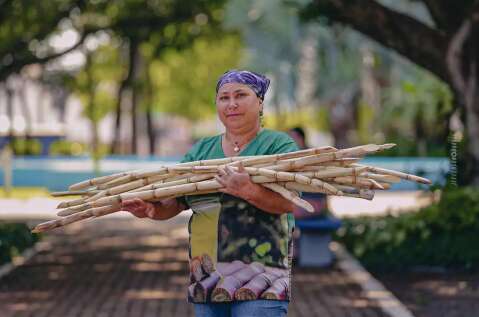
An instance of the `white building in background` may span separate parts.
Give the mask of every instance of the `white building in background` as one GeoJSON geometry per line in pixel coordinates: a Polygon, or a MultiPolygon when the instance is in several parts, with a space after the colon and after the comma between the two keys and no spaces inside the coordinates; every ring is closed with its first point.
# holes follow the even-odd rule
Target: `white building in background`
{"type": "MultiPolygon", "coordinates": [[[[24,68],[21,73],[10,76],[7,81],[0,85],[0,138],[13,134],[17,136],[56,136],[71,141],[90,143],[92,139],[91,123],[82,113],[84,108],[80,101],[60,87],[46,84],[39,81],[43,71],[51,72],[60,71],[73,71],[85,64],[85,56],[82,49],[92,50],[104,43],[111,41],[108,32],[98,32],[86,38],[83,48],[74,50],[45,65],[30,65],[24,68]]],[[[183,155],[191,145],[192,126],[187,120],[159,113],[154,115],[154,123],[157,134],[157,148],[156,155],[183,155]]],[[[64,51],[78,43],[79,36],[66,19],[61,26],[62,32],[50,36],[47,40],[49,45],[57,52],[64,51]]],[[[111,144],[113,136],[114,122],[114,114],[108,114],[99,123],[99,135],[100,143],[111,144]]],[[[138,150],[141,155],[149,155],[148,142],[146,134],[146,123],[140,115],[138,121],[138,150]]],[[[124,113],[121,129],[121,141],[126,143],[130,142],[130,113],[124,113]]]]}
{"type": "MultiPolygon", "coordinates": [[[[36,65],[26,67],[21,75],[12,75],[4,85],[0,86],[0,138],[4,138],[12,133],[18,137],[29,135],[33,137],[45,136],[56,137],[71,141],[89,144],[92,139],[91,123],[82,113],[84,108],[79,99],[59,88],[46,85],[35,79],[36,65]]],[[[166,114],[155,114],[154,119],[155,129],[157,133],[157,148],[156,155],[168,156],[173,155],[183,155],[192,144],[191,137],[192,128],[190,123],[184,119],[170,116],[166,114]]],[[[111,144],[113,136],[114,122],[114,114],[108,114],[99,123],[99,133],[100,143],[111,144]]],[[[140,116],[138,124],[138,150],[140,155],[149,155],[146,125],[140,116]]],[[[122,126],[121,137],[124,142],[129,142],[131,133],[129,129],[130,118],[127,112],[123,117],[125,122],[122,126]]]]}

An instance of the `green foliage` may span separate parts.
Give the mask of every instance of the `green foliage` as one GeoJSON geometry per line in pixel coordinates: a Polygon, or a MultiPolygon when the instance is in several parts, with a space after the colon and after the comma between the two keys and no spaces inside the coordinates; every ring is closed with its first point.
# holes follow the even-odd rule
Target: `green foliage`
{"type": "Polygon", "coordinates": [[[191,47],[182,51],[171,49],[167,50],[160,58],[153,61],[151,65],[150,72],[154,94],[153,99],[154,110],[173,113],[190,119],[194,121],[212,116],[215,112],[215,92],[214,87],[219,76],[229,69],[236,68],[239,62],[241,47],[237,36],[228,36],[219,39],[201,38],[194,41],[191,47]]]}
{"type": "Polygon", "coordinates": [[[398,216],[365,217],[345,219],[335,238],[342,242],[369,269],[390,271],[411,269],[416,266],[437,266],[460,269],[479,269],[479,250],[477,246],[479,242],[479,190],[475,188],[451,188],[445,189],[439,202],[433,204],[416,212],[402,214],[398,216]]]}
{"type": "Polygon", "coordinates": [[[268,127],[280,129],[285,129],[297,126],[301,126],[307,129],[313,129],[325,132],[329,130],[329,114],[328,109],[324,106],[319,107],[302,107],[292,112],[285,112],[278,115],[275,113],[265,113],[264,122],[265,127],[268,127]]]}
{"type": "Polygon", "coordinates": [[[88,150],[86,145],[78,142],[75,142],[63,140],[59,140],[52,143],[50,147],[50,153],[48,154],[55,156],[59,155],[74,156],[83,155],[87,154],[87,150],[88,150]]]}
{"type": "Polygon", "coordinates": [[[84,115],[93,122],[97,122],[115,107],[116,103],[116,90],[123,75],[124,69],[122,62],[119,56],[118,47],[114,44],[103,45],[99,47],[87,56],[87,62],[84,67],[77,72],[72,78],[66,82],[73,94],[77,96],[84,106],[84,115]]]}
{"type": "Polygon", "coordinates": [[[12,148],[15,155],[38,155],[42,152],[42,147],[41,142],[35,139],[21,138],[14,138],[12,142],[12,148]]]}
{"type": "MultiPolygon", "coordinates": [[[[7,1],[3,3],[0,12],[0,66],[0,81],[12,73],[20,71],[23,66],[34,63],[45,63],[59,55],[59,50],[52,47],[50,40],[53,35],[61,33],[66,30],[74,30],[79,34],[78,43],[83,42],[89,34],[93,34],[99,31],[105,31],[110,32],[124,39],[134,39],[140,42],[156,38],[156,50],[162,46],[187,45],[190,40],[205,30],[218,25],[222,17],[221,8],[224,0],[208,0],[186,1],[167,0],[157,1],[127,0],[118,1],[90,0],[81,1],[73,0],[53,0],[51,1],[7,1]],[[170,32],[172,24],[176,27],[177,32],[170,32]],[[166,29],[170,30],[168,34],[162,34],[166,29]]],[[[63,48],[60,52],[65,52],[67,48],[63,48]]]]}
{"type": "Polygon", "coordinates": [[[380,117],[383,130],[393,133],[395,132],[414,137],[421,132],[416,130],[419,124],[422,128],[422,134],[433,137],[440,133],[447,133],[447,127],[444,127],[443,121],[453,108],[452,103],[452,94],[447,86],[429,74],[416,68],[409,71],[398,83],[385,90],[383,97],[384,109],[380,117]]]}
{"type": "Polygon", "coordinates": [[[373,110],[371,106],[361,101],[358,106],[358,135],[360,143],[367,143],[372,142],[371,127],[374,123],[375,115],[373,110]]]}
{"type": "Polygon", "coordinates": [[[18,255],[27,248],[31,247],[35,242],[39,240],[40,236],[38,235],[32,235],[29,228],[25,224],[17,223],[12,224],[6,223],[0,223],[0,264],[2,264],[10,261],[13,257],[18,255]]]}

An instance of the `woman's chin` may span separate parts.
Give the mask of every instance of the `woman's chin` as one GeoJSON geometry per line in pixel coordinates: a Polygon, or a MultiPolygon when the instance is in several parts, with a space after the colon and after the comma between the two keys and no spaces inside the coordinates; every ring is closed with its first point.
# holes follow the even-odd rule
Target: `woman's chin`
{"type": "Polygon", "coordinates": [[[247,123],[245,122],[239,118],[231,118],[233,119],[229,119],[224,123],[226,123],[226,127],[233,128],[237,128],[242,127],[247,123]]]}

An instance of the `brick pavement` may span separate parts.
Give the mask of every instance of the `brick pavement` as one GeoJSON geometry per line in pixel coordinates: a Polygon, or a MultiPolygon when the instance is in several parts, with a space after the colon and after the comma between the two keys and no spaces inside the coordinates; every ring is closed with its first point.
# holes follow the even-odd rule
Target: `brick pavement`
{"type": "MultiPolygon", "coordinates": [[[[186,303],[187,263],[187,234],[184,219],[171,222],[158,222],[125,218],[95,220],[87,223],[76,224],[57,230],[41,245],[41,251],[28,261],[0,280],[0,317],[70,317],[109,316],[122,317],[193,316],[192,305],[186,303]]],[[[288,316],[301,317],[317,316],[326,317],[386,317],[375,303],[363,296],[359,286],[337,267],[326,269],[294,269],[293,298],[288,316]]]]}

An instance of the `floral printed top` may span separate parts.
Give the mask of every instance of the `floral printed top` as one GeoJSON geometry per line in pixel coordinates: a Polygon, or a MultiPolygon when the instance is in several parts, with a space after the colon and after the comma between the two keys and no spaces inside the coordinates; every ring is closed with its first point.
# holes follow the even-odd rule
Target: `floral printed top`
{"type": "MultiPolygon", "coordinates": [[[[239,300],[269,299],[290,300],[290,281],[292,246],[292,231],[294,224],[294,219],[291,213],[279,215],[272,214],[261,210],[241,199],[224,193],[217,193],[205,195],[185,196],[182,201],[193,210],[189,223],[189,249],[191,282],[188,292],[190,302],[225,302],[239,300]]],[[[258,134],[239,155],[244,156],[284,153],[298,150],[296,143],[285,133],[263,129],[258,134]]],[[[200,139],[184,157],[182,162],[221,158],[225,157],[221,144],[221,135],[200,139]]]]}

